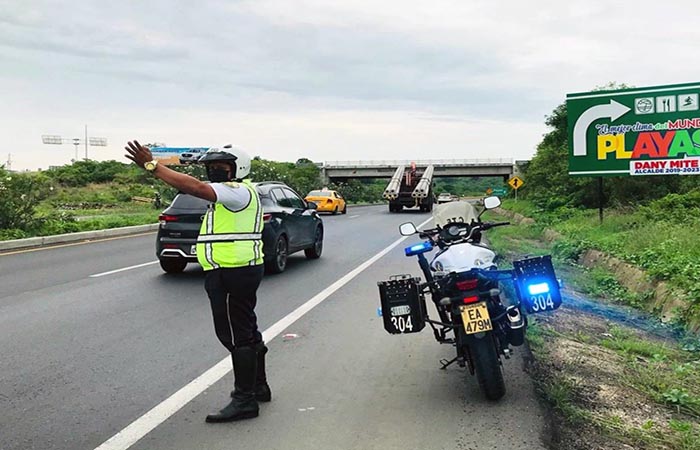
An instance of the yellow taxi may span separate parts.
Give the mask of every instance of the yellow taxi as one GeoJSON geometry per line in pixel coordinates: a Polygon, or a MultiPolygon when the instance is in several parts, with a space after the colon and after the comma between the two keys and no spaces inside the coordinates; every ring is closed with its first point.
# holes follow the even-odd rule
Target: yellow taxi
{"type": "Polygon", "coordinates": [[[339,192],[332,190],[324,189],[318,190],[314,190],[308,193],[305,199],[306,201],[313,202],[317,205],[317,210],[320,212],[330,212],[334,214],[341,213],[346,215],[347,209],[347,205],[345,200],[339,192]]]}

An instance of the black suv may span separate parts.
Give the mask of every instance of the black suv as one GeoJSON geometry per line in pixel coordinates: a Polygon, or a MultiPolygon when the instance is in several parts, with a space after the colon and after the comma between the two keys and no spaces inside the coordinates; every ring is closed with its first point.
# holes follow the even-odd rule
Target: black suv
{"type": "MultiPolygon", "coordinates": [[[[285,270],[288,255],[303,250],[309,259],[319,258],[322,252],[324,231],[322,220],[317,213],[315,204],[306,202],[294,191],[284,183],[276,182],[254,183],[263,207],[264,228],[263,233],[263,246],[266,271],[270,273],[280,273],[285,270]]],[[[196,251],[196,241],[204,215],[210,202],[187,194],[179,193],[174,199],[170,206],[159,215],[160,226],[158,230],[156,244],[156,254],[164,271],[170,273],[178,273],[183,271],[189,262],[197,262],[196,251]]]]}

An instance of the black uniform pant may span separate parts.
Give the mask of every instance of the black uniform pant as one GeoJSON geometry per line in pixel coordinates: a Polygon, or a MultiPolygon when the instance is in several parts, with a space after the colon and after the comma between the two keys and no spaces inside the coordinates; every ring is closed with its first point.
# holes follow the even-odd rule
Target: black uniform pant
{"type": "Polygon", "coordinates": [[[213,269],[206,274],[205,287],[210,300],[216,334],[221,343],[231,352],[235,348],[248,347],[262,342],[262,336],[258,329],[256,315],[254,311],[257,301],[256,292],[262,279],[264,270],[263,265],[245,267],[213,269]]]}

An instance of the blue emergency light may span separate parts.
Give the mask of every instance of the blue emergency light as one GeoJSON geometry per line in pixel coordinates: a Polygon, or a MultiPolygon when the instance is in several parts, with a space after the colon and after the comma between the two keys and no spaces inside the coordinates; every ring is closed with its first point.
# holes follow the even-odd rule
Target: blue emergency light
{"type": "Polygon", "coordinates": [[[551,256],[547,255],[513,261],[514,270],[514,276],[517,286],[518,296],[521,302],[525,307],[528,313],[535,313],[555,310],[561,305],[562,301],[560,289],[553,266],[551,262],[551,256]]]}
{"type": "Polygon", "coordinates": [[[545,282],[541,283],[531,284],[527,286],[528,291],[530,295],[534,295],[545,294],[550,292],[550,288],[548,282],[545,282]]]}
{"type": "Polygon", "coordinates": [[[433,250],[433,247],[431,243],[426,241],[409,247],[405,247],[405,256],[412,256],[424,253],[433,250]]]}

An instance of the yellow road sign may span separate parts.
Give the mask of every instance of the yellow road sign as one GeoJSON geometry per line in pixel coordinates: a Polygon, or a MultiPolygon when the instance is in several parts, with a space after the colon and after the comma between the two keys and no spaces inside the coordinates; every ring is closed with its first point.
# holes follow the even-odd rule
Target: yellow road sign
{"type": "Polygon", "coordinates": [[[493,189],[489,187],[488,189],[487,187],[486,194],[490,195],[493,191],[493,189]]]}
{"type": "Polygon", "coordinates": [[[509,178],[508,184],[515,190],[519,190],[517,189],[521,188],[524,183],[522,179],[521,180],[518,176],[514,176],[510,179],[509,178]]]}

